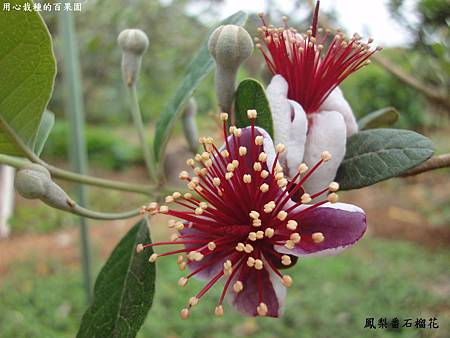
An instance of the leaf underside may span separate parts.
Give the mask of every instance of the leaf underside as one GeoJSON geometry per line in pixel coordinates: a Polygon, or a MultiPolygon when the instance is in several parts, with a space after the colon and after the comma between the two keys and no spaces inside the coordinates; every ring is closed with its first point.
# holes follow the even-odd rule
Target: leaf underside
{"type": "Polygon", "coordinates": [[[246,79],[241,82],[238,87],[236,92],[235,107],[235,115],[236,125],[239,127],[247,127],[250,123],[247,114],[247,110],[251,109],[255,109],[258,114],[254,124],[266,130],[273,139],[273,122],[269,103],[262,85],[257,81],[253,79],[246,79]]]}
{"type": "Polygon", "coordinates": [[[155,285],[155,265],[147,262],[153,251],[150,247],[140,254],[136,254],[136,245],[140,243],[150,243],[150,236],[146,220],[144,219],[133,226],[116,247],[98,275],[95,285],[93,302],[83,316],[77,338],[112,338],[135,337],[139,329],[143,323],[152,304],[155,285]]]}
{"type": "MultiPolygon", "coordinates": [[[[56,71],[56,62],[53,54],[51,37],[42,19],[37,12],[20,10],[5,11],[1,10],[0,15],[0,113],[25,144],[33,146],[43,112],[51,95],[56,71]]],[[[0,130],[0,153],[11,155],[21,155],[22,153],[6,134],[0,130]]],[[[22,5],[29,2],[32,8],[32,2],[21,0],[11,0],[10,3],[11,9],[15,4],[22,5]]]]}
{"type": "Polygon", "coordinates": [[[372,129],[354,134],[347,141],[346,155],[340,166],[335,180],[339,183],[342,190],[347,190],[365,187],[398,175],[420,164],[432,156],[434,151],[433,146],[430,140],[424,136],[412,131],[393,129],[372,129]]]}

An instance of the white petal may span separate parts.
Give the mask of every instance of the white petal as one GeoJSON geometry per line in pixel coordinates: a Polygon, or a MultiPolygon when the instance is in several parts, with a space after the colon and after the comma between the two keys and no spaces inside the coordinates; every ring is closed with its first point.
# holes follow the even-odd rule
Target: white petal
{"type": "Polygon", "coordinates": [[[323,112],[311,114],[310,127],[307,137],[305,149],[304,162],[311,168],[320,160],[322,152],[326,151],[330,152],[332,156],[331,160],[322,164],[307,180],[304,185],[306,192],[313,194],[327,187],[329,183],[333,181],[335,177],[338,168],[345,155],[346,137],[346,128],[344,120],[341,114],[335,111],[321,111],[323,112]]]}
{"type": "Polygon", "coordinates": [[[289,100],[290,105],[293,112],[294,119],[291,123],[291,127],[289,130],[289,137],[285,144],[286,146],[286,151],[285,156],[287,164],[287,170],[288,168],[287,176],[291,178],[296,174],[298,166],[302,163],[303,159],[308,125],[307,117],[302,107],[295,101],[289,100]]]}
{"type": "MultiPolygon", "coordinates": [[[[284,78],[280,75],[276,75],[272,78],[271,82],[267,88],[266,93],[271,110],[274,127],[274,144],[282,143],[286,145],[290,137],[291,119],[291,106],[287,97],[288,89],[288,84],[284,78]]],[[[280,155],[280,164],[286,169],[286,161],[285,154],[280,155]]]]}
{"type": "Polygon", "coordinates": [[[344,118],[345,124],[346,124],[347,138],[358,131],[358,126],[355,117],[351,108],[349,104],[343,95],[343,94],[339,87],[336,87],[325,100],[320,107],[318,111],[336,111],[340,113],[344,118]]]}

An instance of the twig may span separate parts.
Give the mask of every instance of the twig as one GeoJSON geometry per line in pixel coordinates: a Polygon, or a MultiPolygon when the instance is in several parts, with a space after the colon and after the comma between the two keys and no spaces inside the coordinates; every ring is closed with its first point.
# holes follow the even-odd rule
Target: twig
{"type": "Polygon", "coordinates": [[[152,154],[148,143],[144,126],[141,112],[138,100],[136,84],[134,83],[127,87],[129,96],[130,106],[132,114],[133,121],[137,130],[138,135],[143,154],[144,159],[150,180],[155,182],[154,168],[152,158],[152,154]]]}
{"type": "Polygon", "coordinates": [[[405,177],[417,175],[425,172],[437,169],[442,168],[450,167],[450,154],[442,154],[444,155],[440,155],[434,156],[421,164],[400,175],[400,177],[405,177]]]}

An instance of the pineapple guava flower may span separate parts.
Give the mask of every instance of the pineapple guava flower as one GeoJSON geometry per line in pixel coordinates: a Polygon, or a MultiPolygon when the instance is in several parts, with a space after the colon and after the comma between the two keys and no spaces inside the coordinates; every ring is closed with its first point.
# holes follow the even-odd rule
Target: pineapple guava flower
{"type": "Polygon", "coordinates": [[[274,75],[267,89],[267,94],[274,122],[275,141],[285,143],[287,152],[280,158],[282,165],[286,168],[288,178],[293,176],[297,167],[303,161],[310,166],[318,160],[323,149],[327,149],[333,153],[333,160],[326,166],[319,169],[314,178],[305,184],[306,191],[316,190],[324,180],[333,180],[345,153],[346,138],[357,132],[358,128],[353,112],[338,86],[346,77],[370,63],[369,57],[379,49],[371,47],[372,39],[364,43],[358,33],[348,40],[341,31],[333,35],[330,30],[317,29],[319,5],[318,1],[310,29],[305,33],[301,34],[287,25],[287,18],[284,18],[285,27],[276,28],[267,24],[263,15],[260,15],[263,25],[258,29],[261,39],[256,38],[256,46],[262,53],[269,69],[274,75]]]}
{"type": "Polygon", "coordinates": [[[336,203],[338,198],[336,192],[340,186],[335,182],[322,182],[321,189],[310,194],[303,192],[303,185],[331,160],[331,153],[323,151],[318,161],[310,169],[304,164],[300,164],[295,175],[288,181],[278,160],[285,150],[283,143],[275,146],[266,131],[255,126],[256,110],[249,110],[250,127],[241,129],[231,126],[227,134],[228,113],[221,114],[225,144],[222,148],[217,148],[212,138],[200,138],[204,151],[186,162],[193,172],[182,171],[179,176],[181,180],[185,181],[190,192],[184,194],[176,192],[166,197],[164,202],[175,204],[175,208],[153,202],[143,208],[143,212],[154,214],[165,214],[179,219],[169,219],[168,226],[177,230],[170,241],[150,244],[139,244],[136,252],[142,252],[145,248],[166,245],[184,245],[179,249],[163,253],[155,253],[150,256],[150,263],[168,255],[178,255],[178,263],[180,270],[190,269],[190,273],[177,282],[182,287],[186,286],[192,277],[205,280],[205,286],[189,299],[187,305],[180,313],[181,318],[186,319],[192,309],[218,281],[225,281],[215,312],[218,317],[224,314],[223,304],[225,297],[243,315],[279,317],[282,313],[287,289],[293,282],[291,277],[283,272],[293,266],[299,257],[321,254],[335,254],[359,240],[366,230],[366,219],[363,210],[350,204],[336,203]]]}

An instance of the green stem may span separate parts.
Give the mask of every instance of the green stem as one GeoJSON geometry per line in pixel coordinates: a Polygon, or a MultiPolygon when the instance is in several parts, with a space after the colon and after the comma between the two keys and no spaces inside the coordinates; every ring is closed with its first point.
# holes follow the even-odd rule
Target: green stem
{"type": "Polygon", "coordinates": [[[70,212],[77,215],[88,218],[92,219],[101,220],[116,220],[132,218],[141,214],[141,209],[135,209],[130,211],[119,213],[107,213],[90,210],[79,205],[75,203],[70,206],[70,212]]]}
{"type": "Polygon", "coordinates": [[[145,134],[145,130],[140,109],[137,92],[137,88],[135,82],[127,87],[128,89],[130,105],[133,121],[137,130],[139,139],[141,146],[149,177],[152,182],[156,181],[154,173],[153,168],[152,154],[145,134]]]}
{"type": "MultiPolygon", "coordinates": [[[[48,169],[55,178],[57,178],[79,183],[128,192],[132,192],[149,195],[154,186],[115,181],[86,175],[79,174],[61,169],[50,165],[41,159],[28,148],[7,122],[0,113],[0,127],[18,147],[31,162],[40,164],[48,169]]],[[[0,163],[7,164],[20,169],[28,164],[28,161],[10,156],[0,154],[0,163]]]]}

